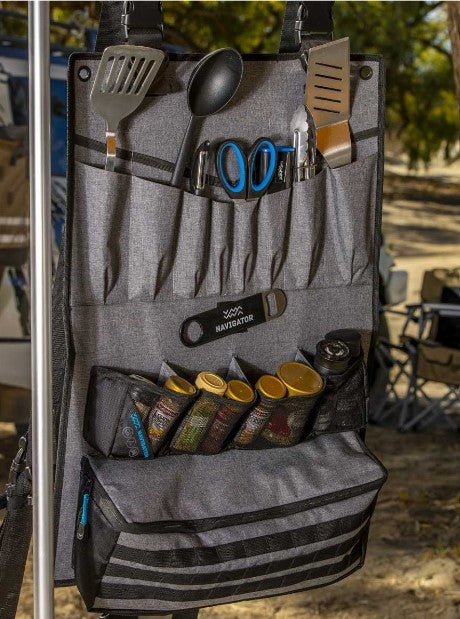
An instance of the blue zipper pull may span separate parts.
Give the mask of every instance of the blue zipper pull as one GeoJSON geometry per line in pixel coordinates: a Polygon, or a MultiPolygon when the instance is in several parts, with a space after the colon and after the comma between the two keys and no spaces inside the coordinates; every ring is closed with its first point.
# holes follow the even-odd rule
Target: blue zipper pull
{"type": "Polygon", "coordinates": [[[78,526],[77,531],[77,539],[82,540],[84,539],[86,527],[88,523],[88,512],[90,496],[91,482],[88,482],[85,487],[85,491],[82,498],[82,506],[80,512],[80,517],[78,526]]]}

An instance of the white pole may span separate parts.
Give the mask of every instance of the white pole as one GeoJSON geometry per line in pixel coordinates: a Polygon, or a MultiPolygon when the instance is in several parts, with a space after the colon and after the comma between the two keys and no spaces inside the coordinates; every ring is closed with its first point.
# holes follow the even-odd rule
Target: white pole
{"type": "Polygon", "coordinates": [[[50,129],[50,57],[49,34],[49,2],[33,0],[28,2],[29,14],[29,98],[31,249],[31,274],[32,378],[32,437],[33,459],[33,534],[34,586],[34,619],[50,619],[54,616],[53,591],[53,514],[52,503],[53,495],[52,458],[51,333],[51,222],[50,129]]]}

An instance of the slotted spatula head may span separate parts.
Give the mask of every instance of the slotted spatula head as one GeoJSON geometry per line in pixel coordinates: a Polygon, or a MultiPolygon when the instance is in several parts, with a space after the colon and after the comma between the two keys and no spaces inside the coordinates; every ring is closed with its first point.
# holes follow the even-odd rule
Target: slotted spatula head
{"type": "Polygon", "coordinates": [[[349,38],[343,38],[329,43],[311,48],[308,55],[308,66],[305,93],[305,105],[312,115],[317,133],[317,146],[331,167],[337,167],[351,162],[351,142],[348,121],[350,117],[350,57],[349,38]]]}
{"type": "Polygon", "coordinates": [[[108,161],[105,169],[113,169],[115,154],[115,134],[120,121],[131,114],[139,107],[158,72],[165,56],[164,52],[155,48],[127,45],[109,46],[104,50],[91,92],[90,99],[95,110],[106,122],[107,154],[108,161]]]}

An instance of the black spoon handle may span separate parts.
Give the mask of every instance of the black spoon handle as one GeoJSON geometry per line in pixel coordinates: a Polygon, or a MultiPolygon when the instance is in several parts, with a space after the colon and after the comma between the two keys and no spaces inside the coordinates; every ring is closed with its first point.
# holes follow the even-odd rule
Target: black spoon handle
{"type": "Polygon", "coordinates": [[[179,187],[181,183],[186,165],[190,158],[192,148],[192,144],[196,128],[200,119],[200,118],[191,114],[190,120],[185,133],[176,162],[175,168],[171,180],[171,186],[179,187]]]}

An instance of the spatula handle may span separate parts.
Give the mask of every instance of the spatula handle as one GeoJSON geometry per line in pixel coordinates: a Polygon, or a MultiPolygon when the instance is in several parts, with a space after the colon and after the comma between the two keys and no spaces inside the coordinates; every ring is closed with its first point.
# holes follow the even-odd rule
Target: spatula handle
{"type": "Polygon", "coordinates": [[[105,169],[109,171],[115,171],[116,151],[116,134],[112,132],[106,131],[106,160],[105,169]]]}

